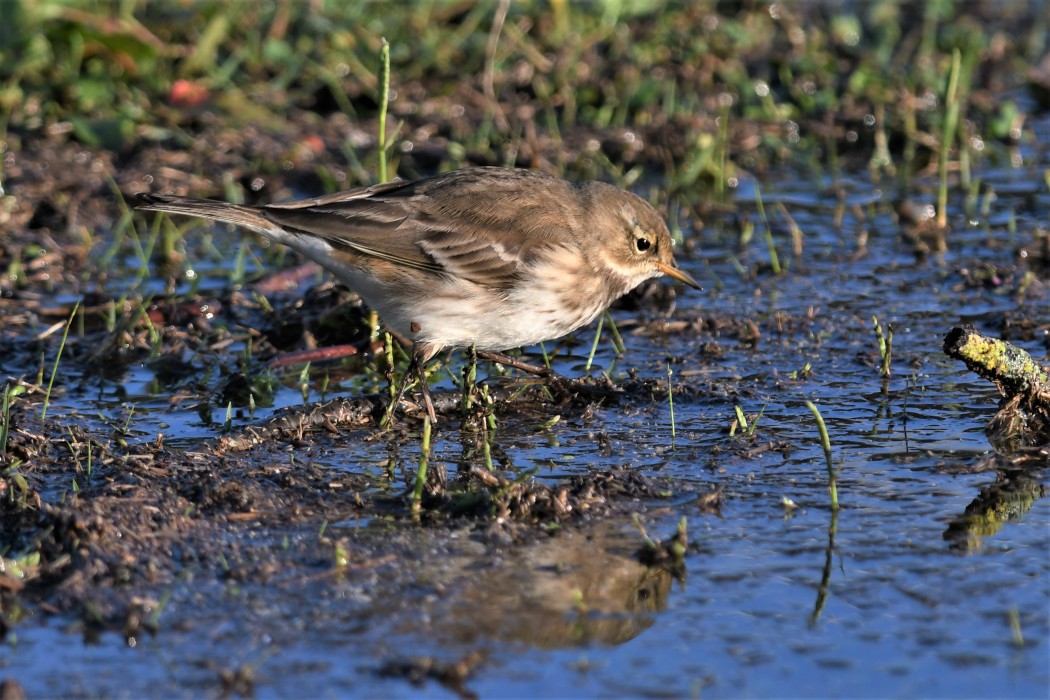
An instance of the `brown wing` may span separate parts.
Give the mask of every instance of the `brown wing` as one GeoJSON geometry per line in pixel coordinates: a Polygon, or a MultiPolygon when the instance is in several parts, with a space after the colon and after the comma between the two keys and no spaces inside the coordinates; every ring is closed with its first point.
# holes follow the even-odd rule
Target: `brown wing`
{"type": "Polygon", "coordinates": [[[455,276],[488,286],[504,288],[514,283],[518,272],[532,260],[536,244],[557,236],[566,229],[576,230],[576,190],[567,182],[535,172],[497,168],[474,168],[456,171],[417,182],[389,183],[292,203],[263,207],[263,216],[284,228],[320,236],[334,245],[410,267],[455,276]]]}

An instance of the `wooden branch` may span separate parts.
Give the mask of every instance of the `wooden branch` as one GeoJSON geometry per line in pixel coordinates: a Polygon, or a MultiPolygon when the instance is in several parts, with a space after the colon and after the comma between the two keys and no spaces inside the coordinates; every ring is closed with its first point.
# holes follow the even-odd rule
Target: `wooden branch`
{"type": "Polygon", "coordinates": [[[1022,447],[1050,443],[1050,378],[1045,370],[1024,350],[1002,340],[982,335],[970,326],[953,327],[944,340],[944,352],[949,356],[963,361],[971,371],[995,383],[1003,397],[998,412],[989,425],[986,432],[997,449],[1013,450],[1022,447]]]}

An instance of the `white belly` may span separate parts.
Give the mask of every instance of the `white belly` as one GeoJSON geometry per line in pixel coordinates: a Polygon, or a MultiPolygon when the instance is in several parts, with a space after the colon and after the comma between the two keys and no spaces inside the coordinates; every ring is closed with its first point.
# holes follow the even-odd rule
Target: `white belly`
{"type": "Polygon", "coordinates": [[[601,298],[598,282],[580,273],[578,258],[557,257],[537,264],[531,268],[526,280],[502,292],[463,280],[426,274],[418,283],[407,280],[400,284],[381,281],[366,271],[352,267],[336,267],[333,263],[331,246],[322,239],[310,236],[268,235],[323,266],[362,298],[367,305],[378,312],[383,322],[406,338],[436,348],[462,348],[474,345],[480,350],[501,351],[558,338],[592,321],[614,300],[601,298]]]}

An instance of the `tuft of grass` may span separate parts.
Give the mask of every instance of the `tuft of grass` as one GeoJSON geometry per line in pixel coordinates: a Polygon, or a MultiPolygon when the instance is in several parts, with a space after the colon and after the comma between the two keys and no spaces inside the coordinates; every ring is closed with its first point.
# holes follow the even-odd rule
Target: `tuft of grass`
{"type": "Polygon", "coordinates": [[[734,405],[735,419],[734,423],[730,426],[730,437],[735,436],[739,429],[741,436],[752,438],[756,433],[758,423],[764,413],[766,405],[765,403],[759,413],[750,421],[748,419],[741,406],[737,404],[734,405]]]}
{"type": "Polygon", "coordinates": [[[818,428],[822,448],[824,452],[829,482],[829,492],[832,511],[837,511],[839,507],[838,503],[837,486],[837,471],[833,466],[830,440],[824,420],[817,407],[812,401],[806,401],[805,404],[809,409],[815,418],[818,428]]]}

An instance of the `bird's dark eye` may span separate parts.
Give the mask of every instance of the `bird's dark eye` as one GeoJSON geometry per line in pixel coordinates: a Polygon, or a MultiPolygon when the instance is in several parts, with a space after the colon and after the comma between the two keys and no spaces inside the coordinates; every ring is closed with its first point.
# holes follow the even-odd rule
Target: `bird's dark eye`
{"type": "Polygon", "coordinates": [[[649,239],[645,237],[640,237],[636,239],[636,248],[639,252],[643,252],[647,251],[651,247],[651,243],[649,239]]]}

